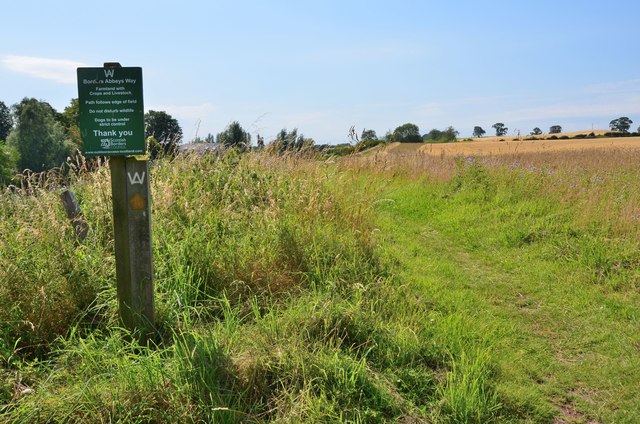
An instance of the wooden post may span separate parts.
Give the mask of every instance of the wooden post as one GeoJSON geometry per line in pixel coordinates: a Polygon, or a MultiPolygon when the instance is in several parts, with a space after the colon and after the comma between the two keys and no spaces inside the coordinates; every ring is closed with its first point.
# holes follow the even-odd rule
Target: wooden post
{"type": "Polygon", "coordinates": [[[120,318],[124,326],[133,331],[138,331],[141,339],[146,340],[154,330],[154,297],[151,234],[149,167],[148,161],[127,157],[114,156],[110,158],[114,227],[117,285],[120,318]]]}
{"type": "Polygon", "coordinates": [[[60,194],[60,198],[64,206],[67,215],[75,229],[77,243],[85,240],[87,236],[89,228],[82,214],[81,210],[73,193],[67,189],[60,194]]]}

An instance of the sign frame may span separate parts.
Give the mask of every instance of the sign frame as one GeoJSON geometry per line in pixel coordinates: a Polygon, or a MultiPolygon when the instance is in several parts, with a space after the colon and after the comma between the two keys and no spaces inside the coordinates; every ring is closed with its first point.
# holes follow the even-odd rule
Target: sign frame
{"type": "Polygon", "coordinates": [[[106,63],[104,67],[83,67],[77,68],[80,131],[83,142],[83,153],[86,157],[103,156],[122,156],[143,155],[147,154],[144,120],[144,113],[142,67],[113,67],[106,63]]]}

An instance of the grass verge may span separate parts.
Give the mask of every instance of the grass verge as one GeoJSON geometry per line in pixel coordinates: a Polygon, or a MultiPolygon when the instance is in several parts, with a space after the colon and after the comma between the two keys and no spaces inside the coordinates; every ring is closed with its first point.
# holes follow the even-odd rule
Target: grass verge
{"type": "Polygon", "coordinates": [[[485,422],[498,419],[504,412],[490,379],[494,369],[484,350],[480,353],[473,339],[439,337],[446,324],[430,318],[429,303],[400,287],[382,258],[373,213],[378,192],[368,181],[333,165],[294,158],[276,158],[264,155],[240,155],[230,152],[224,156],[186,157],[153,165],[153,246],[155,257],[158,336],[148,345],[140,346],[118,327],[110,208],[108,171],[103,168],[80,176],[71,183],[91,228],[87,241],[78,245],[58,203],[54,180],[36,181],[2,195],[0,294],[0,418],[9,422],[329,422],[450,421],[485,422]]]}

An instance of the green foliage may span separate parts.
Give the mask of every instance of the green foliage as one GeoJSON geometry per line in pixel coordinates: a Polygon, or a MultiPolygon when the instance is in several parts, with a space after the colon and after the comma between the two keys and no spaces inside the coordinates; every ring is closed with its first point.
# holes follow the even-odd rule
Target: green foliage
{"type": "Polygon", "coordinates": [[[633,122],[630,118],[626,117],[621,117],[610,121],[609,125],[612,131],[617,131],[623,133],[628,133],[628,131],[630,127],[633,122]]]}
{"type": "Polygon", "coordinates": [[[429,133],[423,135],[422,140],[425,142],[440,143],[444,143],[453,142],[457,141],[457,136],[459,133],[451,126],[442,131],[433,128],[429,133]]]}
{"type": "Polygon", "coordinates": [[[70,141],[73,147],[73,150],[81,150],[82,140],[79,128],[79,102],[77,98],[73,98],[70,102],[70,105],[65,108],[61,115],[62,122],[66,130],[67,137],[70,141]]]}
{"type": "Polygon", "coordinates": [[[378,140],[378,138],[375,130],[368,129],[363,129],[360,139],[361,142],[370,142],[378,140]]]}
{"type": "Polygon", "coordinates": [[[17,171],[18,153],[13,147],[9,146],[4,142],[0,139],[0,186],[8,184],[13,178],[17,171]]]}
{"type": "Polygon", "coordinates": [[[562,127],[559,125],[554,125],[549,128],[549,134],[558,134],[562,132],[562,127]]]}
{"type": "Polygon", "coordinates": [[[361,151],[365,150],[370,149],[383,143],[385,142],[383,140],[375,139],[370,139],[368,140],[362,140],[359,142],[354,150],[361,151]]]}
{"type": "Polygon", "coordinates": [[[496,136],[498,136],[498,137],[506,135],[508,132],[508,128],[502,123],[495,123],[495,124],[491,126],[496,130],[496,136]]]}
{"type": "Polygon", "coordinates": [[[478,138],[483,136],[486,132],[483,128],[479,126],[475,126],[473,132],[473,136],[478,138]]]}
{"type": "Polygon", "coordinates": [[[19,153],[18,166],[20,170],[28,169],[35,172],[41,172],[61,165],[71,152],[72,147],[66,136],[64,126],[56,119],[57,115],[54,109],[47,103],[31,98],[26,98],[14,106],[14,114],[18,123],[7,139],[7,143],[19,153]]]}
{"type": "Polygon", "coordinates": [[[536,127],[531,131],[530,135],[535,136],[541,135],[542,134],[542,130],[538,127],[536,127]]]}
{"type": "Polygon", "coordinates": [[[0,101],[0,141],[6,141],[8,136],[11,131],[13,127],[13,121],[10,110],[4,102],[0,101]]]}
{"type": "Polygon", "coordinates": [[[177,147],[182,140],[183,132],[177,120],[167,113],[163,111],[155,111],[151,110],[144,115],[145,133],[145,138],[153,137],[158,143],[149,150],[153,159],[159,155],[174,155],[177,151],[177,147]]]}
{"type": "Polygon", "coordinates": [[[409,143],[418,143],[422,141],[420,134],[419,127],[416,125],[411,123],[407,123],[398,127],[393,131],[392,135],[392,139],[394,142],[409,143]]]}
{"type": "MultiPolygon", "coordinates": [[[[341,143],[343,144],[331,145],[327,144],[316,146],[318,152],[319,152],[326,156],[335,156],[339,157],[346,156],[352,154],[356,152],[356,147],[349,143],[341,143]]],[[[363,146],[367,146],[372,147],[368,142],[363,146]]],[[[365,147],[363,148],[369,148],[365,147]]]]}
{"type": "Polygon", "coordinates": [[[361,136],[359,140],[356,139],[357,143],[354,150],[357,151],[361,151],[369,149],[374,147],[384,142],[378,138],[374,130],[369,130],[363,129],[361,136]]]}
{"type": "Polygon", "coordinates": [[[248,150],[251,144],[251,135],[243,129],[239,122],[234,121],[228,125],[225,130],[216,136],[216,142],[230,148],[237,148],[243,151],[248,150]]]}

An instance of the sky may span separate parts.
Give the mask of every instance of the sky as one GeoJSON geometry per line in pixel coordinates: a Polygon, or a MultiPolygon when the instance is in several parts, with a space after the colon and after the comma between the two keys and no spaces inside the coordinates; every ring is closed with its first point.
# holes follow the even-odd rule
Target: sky
{"type": "Polygon", "coordinates": [[[536,126],[547,132],[551,125],[561,125],[564,131],[607,129],[611,120],[626,115],[640,126],[640,1],[607,1],[481,1],[334,0],[316,1],[189,1],[140,0],[78,1],[19,0],[3,3],[0,27],[0,100],[9,106],[28,96],[44,100],[61,112],[77,96],[76,67],[101,67],[105,61],[143,67],[145,110],[164,110],[179,121],[186,141],[223,131],[230,122],[237,121],[255,137],[259,134],[269,141],[283,128],[294,129],[320,144],[348,142],[349,129],[373,129],[380,136],[407,122],[418,125],[422,133],[452,126],[464,137],[471,136],[474,126],[481,126],[490,136],[493,123],[503,122],[511,134],[527,134],[536,126]]]}

